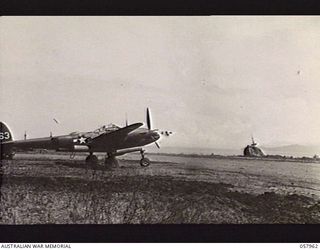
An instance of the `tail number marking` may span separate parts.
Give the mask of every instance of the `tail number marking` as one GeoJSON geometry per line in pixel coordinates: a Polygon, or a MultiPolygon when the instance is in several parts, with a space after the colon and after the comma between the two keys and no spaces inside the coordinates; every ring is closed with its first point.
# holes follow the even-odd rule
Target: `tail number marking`
{"type": "Polygon", "coordinates": [[[0,140],[6,139],[4,140],[10,139],[10,133],[8,132],[0,132],[0,140]]]}

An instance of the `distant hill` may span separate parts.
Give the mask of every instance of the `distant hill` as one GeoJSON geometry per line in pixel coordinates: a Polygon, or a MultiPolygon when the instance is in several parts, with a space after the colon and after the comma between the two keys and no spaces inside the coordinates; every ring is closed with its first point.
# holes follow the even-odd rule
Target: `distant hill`
{"type": "Polygon", "coordinates": [[[198,154],[209,155],[213,154],[218,155],[242,155],[243,151],[243,149],[242,148],[236,149],[226,149],[206,148],[201,148],[175,147],[162,146],[160,150],[154,147],[148,147],[148,152],[158,153],[162,153],[183,154],[198,154]]]}
{"type": "MultiPolygon", "coordinates": [[[[187,154],[199,154],[208,155],[212,154],[219,155],[243,155],[245,144],[243,148],[233,149],[229,149],[207,148],[196,148],[180,147],[176,147],[162,146],[160,150],[155,147],[151,146],[147,149],[148,152],[157,153],[187,154]]],[[[299,157],[305,156],[312,157],[316,154],[320,155],[320,146],[309,146],[294,144],[296,145],[288,145],[276,147],[268,147],[260,146],[267,155],[281,155],[299,157]]]]}
{"type": "Polygon", "coordinates": [[[268,154],[280,154],[284,155],[301,156],[313,156],[316,154],[320,155],[320,145],[309,145],[311,146],[294,144],[293,145],[289,145],[276,147],[262,147],[266,152],[268,154]]]}

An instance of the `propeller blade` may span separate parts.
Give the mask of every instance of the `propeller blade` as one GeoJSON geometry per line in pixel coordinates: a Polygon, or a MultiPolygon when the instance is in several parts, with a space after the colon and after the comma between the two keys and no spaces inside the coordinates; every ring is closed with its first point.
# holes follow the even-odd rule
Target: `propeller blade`
{"type": "Polygon", "coordinates": [[[149,108],[147,108],[147,112],[146,116],[147,124],[148,129],[151,130],[151,120],[149,108]]]}
{"type": "Polygon", "coordinates": [[[127,113],[126,114],[126,126],[128,126],[128,122],[127,113]]]}
{"type": "Polygon", "coordinates": [[[156,146],[160,149],[160,146],[158,142],[155,142],[156,146]]]}
{"type": "Polygon", "coordinates": [[[160,134],[168,137],[174,133],[171,131],[160,131],[160,134]]]}

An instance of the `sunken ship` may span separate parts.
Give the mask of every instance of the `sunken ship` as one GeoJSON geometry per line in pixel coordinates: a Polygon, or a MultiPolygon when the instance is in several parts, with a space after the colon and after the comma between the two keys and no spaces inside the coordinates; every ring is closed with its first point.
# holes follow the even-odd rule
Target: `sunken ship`
{"type": "Polygon", "coordinates": [[[251,138],[252,140],[252,144],[250,145],[248,145],[244,148],[243,155],[249,157],[262,157],[267,155],[263,152],[264,151],[257,146],[258,144],[255,142],[253,137],[251,138]]]}

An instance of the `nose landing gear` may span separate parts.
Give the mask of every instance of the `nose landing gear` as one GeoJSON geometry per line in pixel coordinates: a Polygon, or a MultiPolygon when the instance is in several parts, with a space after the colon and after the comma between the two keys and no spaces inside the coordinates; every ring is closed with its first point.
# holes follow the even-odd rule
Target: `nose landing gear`
{"type": "Polygon", "coordinates": [[[141,158],[140,162],[140,166],[144,167],[148,167],[150,164],[150,160],[144,156],[144,152],[145,152],[144,150],[140,150],[141,158]]]}

